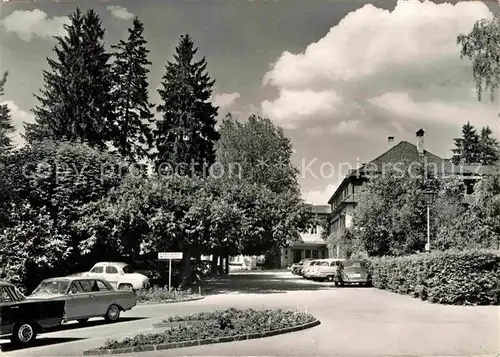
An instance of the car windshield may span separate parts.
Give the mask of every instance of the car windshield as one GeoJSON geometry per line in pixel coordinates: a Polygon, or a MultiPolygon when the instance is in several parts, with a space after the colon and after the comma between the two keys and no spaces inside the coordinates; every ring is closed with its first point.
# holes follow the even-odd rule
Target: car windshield
{"type": "Polygon", "coordinates": [[[134,269],[129,265],[127,265],[123,267],[123,272],[126,274],[134,273],[135,269],[134,269]]]}
{"type": "Polygon", "coordinates": [[[345,268],[356,267],[364,267],[364,265],[362,261],[352,260],[354,261],[347,261],[343,262],[343,264],[345,268]]]}
{"type": "Polygon", "coordinates": [[[66,294],[69,286],[70,280],[45,280],[40,283],[31,295],[41,295],[66,294]]]}

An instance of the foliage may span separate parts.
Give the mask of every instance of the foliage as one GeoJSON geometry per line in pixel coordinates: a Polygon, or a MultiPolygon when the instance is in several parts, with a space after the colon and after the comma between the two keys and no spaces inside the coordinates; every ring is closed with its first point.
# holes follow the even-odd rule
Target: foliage
{"type": "Polygon", "coordinates": [[[461,47],[461,57],[467,57],[472,61],[473,67],[473,76],[477,91],[478,97],[481,101],[483,92],[489,92],[492,101],[493,101],[500,82],[500,45],[500,23],[497,17],[491,20],[483,19],[476,22],[470,33],[458,35],[457,42],[461,47]]]}
{"type": "Polygon", "coordinates": [[[274,125],[268,118],[264,118],[253,115],[249,117],[247,122],[242,122],[229,115],[223,121],[220,128],[221,137],[217,144],[217,160],[224,168],[228,174],[237,176],[253,183],[267,186],[271,191],[279,193],[286,191],[294,192],[298,190],[297,176],[299,171],[291,163],[293,151],[290,139],[285,136],[283,129],[274,125]]]}
{"type": "MultiPolygon", "coordinates": [[[[189,316],[186,319],[190,321],[202,321],[203,323],[190,324],[175,326],[160,333],[141,334],[133,337],[127,337],[121,340],[111,340],[106,342],[106,344],[98,349],[114,349],[150,345],[165,344],[174,342],[200,340],[213,338],[234,336],[278,330],[301,325],[312,322],[316,320],[314,316],[294,311],[289,311],[278,309],[258,310],[248,309],[242,310],[231,308],[232,309],[215,311],[210,313],[202,313],[189,316]]],[[[183,320],[177,319],[171,321],[181,321],[183,320]]]]}
{"type": "MultiPolygon", "coordinates": [[[[78,242],[84,238],[75,227],[75,223],[81,221],[85,204],[98,200],[119,184],[121,180],[119,159],[115,156],[97,151],[85,145],[65,143],[39,142],[36,148],[29,146],[22,148],[11,157],[1,177],[6,193],[5,213],[7,217],[5,226],[0,227],[0,239],[5,250],[1,266],[2,271],[22,280],[29,285],[37,284],[35,276],[49,268],[61,273],[77,269],[86,262],[79,258],[78,242]]],[[[101,250],[100,254],[106,254],[106,250],[101,250]]]]}
{"type": "Polygon", "coordinates": [[[491,129],[487,126],[481,129],[480,134],[469,122],[462,127],[462,137],[460,138],[454,139],[455,145],[453,152],[452,162],[457,165],[460,164],[475,164],[492,165],[498,161],[499,157],[499,143],[492,135],[491,129]]]}
{"type": "MultiPolygon", "coordinates": [[[[12,124],[12,121],[9,108],[8,108],[7,104],[0,102],[0,168],[1,168],[7,155],[10,154],[13,147],[9,135],[14,132],[15,128],[12,124]]],[[[4,94],[4,87],[7,80],[7,72],[5,72],[2,79],[0,77],[0,99],[2,99],[4,94]]]]}
{"type": "Polygon", "coordinates": [[[409,295],[435,303],[459,305],[494,305],[500,303],[500,258],[497,252],[473,250],[426,253],[401,257],[384,257],[371,259],[370,267],[373,285],[378,288],[409,295]]]}
{"type": "Polygon", "coordinates": [[[426,241],[426,203],[423,192],[423,165],[414,166],[394,167],[390,166],[380,175],[374,176],[366,186],[366,191],[362,194],[353,214],[353,223],[358,248],[371,256],[394,255],[408,254],[423,249],[426,241]]]}
{"type": "Polygon", "coordinates": [[[148,89],[148,68],[151,64],[147,58],[149,50],[145,47],[147,43],[143,35],[144,27],[141,21],[136,17],[133,21],[133,27],[128,30],[129,34],[127,41],[121,40],[117,45],[111,46],[115,51],[112,70],[114,85],[112,93],[114,99],[116,118],[113,129],[113,142],[119,153],[132,162],[136,162],[149,156],[149,151],[152,146],[152,132],[150,126],[153,120],[154,115],[150,110],[155,106],[149,102],[148,89]]]}
{"type": "Polygon", "coordinates": [[[479,162],[484,165],[493,165],[500,160],[500,146],[498,140],[493,137],[491,129],[488,127],[482,127],[479,141],[479,145],[481,149],[480,159],[479,162]]]}
{"type": "Polygon", "coordinates": [[[89,251],[98,246],[114,247],[121,254],[135,254],[169,250],[189,252],[194,255],[212,253],[234,255],[241,253],[259,254],[271,245],[283,246],[291,239],[298,239],[297,229],[302,228],[307,213],[303,204],[292,196],[277,195],[265,188],[239,180],[228,182],[214,178],[204,179],[193,177],[170,176],[166,177],[153,176],[148,178],[130,177],[126,178],[121,186],[99,202],[90,204],[84,209],[88,213],[79,221],[79,226],[89,238],[81,243],[83,251],[89,251]]]}
{"type": "Polygon", "coordinates": [[[138,302],[143,303],[160,303],[176,301],[181,301],[195,297],[197,295],[192,293],[190,289],[184,290],[163,288],[154,286],[154,287],[147,289],[142,289],[137,292],[138,302]]]}
{"type": "Polygon", "coordinates": [[[56,36],[57,44],[54,48],[56,59],[47,59],[51,71],[43,71],[44,86],[37,98],[40,103],[33,111],[35,115],[35,123],[25,125],[26,131],[26,140],[31,143],[44,139],[65,140],[73,142],[84,142],[93,147],[105,148],[110,135],[110,128],[113,122],[113,103],[110,93],[112,86],[112,81],[109,60],[110,56],[105,50],[103,41],[104,33],[99,16],[92,8],[83,15],[79,9],[69,16],[71,23],[64,26],[67,36],[56,36]]]}
{"type": "Polygon", "coordinates": [[[454,164],[464,164],[479,163],[481,158],[481,147],[479,141],[479,136],[475,128],[469,122],[462,126],[462,137],[460,138],[454,139],[456,148],[452,149],[454,154],[452,160],[454,164]]]}
{"type": "Polygon", "coordinates": [[[205,57],[198,61],[194,61],[197,49],[189,35],[182,35],[175,51],[174,62],[168,62],[165,68],[166,72],[162,78],[162,88],[158,90],[162,103],[156,108],[163,118],[157,122],[154,137],[157,151],[156,158],[156,170],[165,170],[164,165],[178,173],[185,170],[185,165],[192,167],[195,174],[205,174],[208,167],[214,163],[215,159],[214,143],[219,139],[219,134],[215,129],[216,119],[218,108],[213,106],[210,100],[214,83],[206,72],[207,64],[205,57]]]}

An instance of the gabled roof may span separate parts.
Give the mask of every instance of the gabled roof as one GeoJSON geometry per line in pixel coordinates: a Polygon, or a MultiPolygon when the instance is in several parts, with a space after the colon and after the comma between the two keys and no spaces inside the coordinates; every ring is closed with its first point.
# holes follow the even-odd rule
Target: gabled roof
{"type": "MultiPolygon", "coordinates": [[[[369,162],[370,165],[381,169],[384,164],[394,164],[400,162],[416,162],[420,161],[420,154],[418,153],[417,146],[407,141],[402,141],[390,149],[384,153],[373,160],[369,162]]],[[[424,156],[428,164],[436,164],[440,165],[448,161],[433,154],[424,149],[424,156]]]]}
{"type": "MultiPolygon", "coordinates": [[[[352,170],[343,180],[329,200],[328,203],[330,204],[335,196],[345,187],[349,177],[355,177],[359,175],[359,173],[368,171],[373,172],[380,172],[384,166],[393,165],[397,163],[404,162],[410,163],[413,162],[419,162],[421,159],[417,146],[407,141],[401,141],[387,151],[364,165],[358,170],[352,170]]],[[[434,164],[440,167],[445,166],[449,164],[449,160],[444,159],[424,149],[424,156],[428,164],[434,164]]]]}

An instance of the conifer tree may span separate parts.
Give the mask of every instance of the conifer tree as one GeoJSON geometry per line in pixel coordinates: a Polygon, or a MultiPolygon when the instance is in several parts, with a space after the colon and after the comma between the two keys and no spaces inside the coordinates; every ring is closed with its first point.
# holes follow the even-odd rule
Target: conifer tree
{"type": "Polygon", "coordinates": [[[112,70],[115,83],[113,90],[113,97],[115,102],[116,120],[113,130],[113,143],[120,155],[132,162],[136,162],[148,156],[152,145],[152,131],[150,124],[153,120],[154,115],[150,110],[155,106],[149,102],[148,85],[148,68],[151,64],[147,58],[149,51],[146,47],[147,42],[143,35],[144,27],[141,21],[136,17],[133,21],[133,27],[128,30],[129,34],[127,41],[122,40],[116,45],[111,47],[116,50],[112,70]]]}
{"type": "Polygon", "coordinates": [[[454,139],[456,148],[452,149],[453,155],[452,160],[454,164],[475,164],[480,162],[481,154],[481,148],[479,142],[479,136],[475,128],[469,122],[462,126],[462,137],[460,138],[454,139]]]}
{"type": "Polygon", "coordinates": [[[481,151],[480,154],[480,163],[484,165],[492,165],[499,161],[499,142],[491,135],[493,134],[490,128],[487,126],[482,128],[479,142],[481,151]]]}
{"type": "MultiPolygon", "coordinates": [[[[13,147],[9,134],[13,133],[15,130],[14,126],[12,125],[10,111],[7,105],[0,102],[0,164],[3,160],[3,158],[9,154],[13,147]]],[[[4,86],[6,82],[8,73],[6,71],[1,79],[0,77],[0,101],[3,97],[4,93],[4,86]]]]}
{"type": "Polygon", "coordinates": [[[182,35],[175,51],[173,62],[168,62],[165,68],[166,72],[162,78],[162,88],[158,90],[162,102],[156,109],[162,114],[162,118],[158,122],[154,135],[157,152],[155,160],[156,168],[163,171],[162,165],[167,165],[178,173],[188,165],[194,174],[205,174],[207,167],[215,162],[215,153],[214,144],[219,139],[219,135],[215,128],[218,108],[213,106],[210,99],[215,81],[211,80],[206,70],[207,64],[205,57],[198,61],[194,59],[197,49],[189,35],[182,35]]]}
{"type": "Polygon", "coordinates": [[[57,59],[47,59],[50,69],[43,72],[44,86],[40,95],[36,96],[40,104],[32,110],[35,116],[35,123],[26,125],[26,141],[31,142],[46,138],[49,139],[85,142],[91,146],[104,147],[110,135],[110,128],[113,123],[113,102],[110,95],[112,83],[111,68],[109,61],[110,56],[105,50],[103,41],[104,33],[100,18],[94,10],[90,9],[84,15],[78,8],[70,17],[71,24],[65,25],[67,32],[66,36],[56,37],[58,43],[54,49],[57,59]]]}

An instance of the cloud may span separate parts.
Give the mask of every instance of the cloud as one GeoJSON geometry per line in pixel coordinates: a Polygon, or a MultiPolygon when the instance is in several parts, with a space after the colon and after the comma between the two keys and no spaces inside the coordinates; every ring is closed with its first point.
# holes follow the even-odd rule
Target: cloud
{"type": "Polygon", "coordinates": [[[16,10],[2,20],[1,23],[2,27],[7,31],[18,35],[23,40],[29,42],[35,37],[38,37],[42,39],[51,39],[55,36],[63,36],[67,33],[63,25],[69,24],[70,20],[67,16],[56,16],[51,18],[43,11],[39,9],[32,10],[16,10]]]}
{"type": "Polygon", "coordinates": [[[500,129],[497,124],[498,119],[497,114],[497,109],[493,106],[481,106],[474,103],[452,103],[437,99],[418,102],[407,93],[395,92],[391,93],[387,93],[375,98],[369,99],[370,102],[394,116],[406,119],[405,121],[411,123],[415,121],[428,124],[439,123],[442,125],[455,125],[458,123],[465,123],[472,120],[474,126],[489,126],[500,135],[500,129]]]}
{"type": "Polygon", "coordinates": [[[338,184],[329,184],[322,190],[314,190],[303,192],[302,197],[306,203],[309,203],[319,205],[326,205],[338,186],[338,184]]]}
{"type": "Polygon", "coordinates": [[[24,134],[24,122],[33,123],[34,121],[34,117],[32,113],[22,110],[14,101],[10,100],[6,100],[1,103],[2,105],[6,104],[10,110],[11,120],[12,118],[12,123],[16,130],[12,135],[13,145],[20,146],[24,145],[24,140],[21,135],[24,134]]]}
{"type": "Polygon", "coordinates": [[[334,113],[339,100],[337,93],[332,91],[320,91],[316,92],[308,89],[295,91],[282,89],[277,100],[271,101],[266,100],[262,102],[262,111],[264,115],[272,118],[285,127],[293,127],[294,121],[304,118],[314,119],[315,116],[321,116],[325,114],[334,113]]]}
{"type": "Polygon", "coordinates": [[[235,104],[236,101],[240,98],[240,94],[236,92],[232,93],[224,93],[215,95],[214,99],[214,103],[216,107],[217,106],[221,109],[226,109],[230,107],[235,104]]]}
{"type": "Polygon", "coordinates": [[[113,16],[119,19],[125,20],[129,20],[133,18],[134,18],[135,15],[127,10],[127,8],[115,5],[109,5],[111,6],[107,6],[107,8],[113,16]]]}
{"type": "Polygon", "coordinates": [[[262,101],[261,106],[264,113],[281,125],[298,128],[309,126],[312,119],[327,132],[354,135],[376,128],[381,132],[402,131],[411,123],[412,131],[417,123],[433,121],[445,125],[462,125],[469,115],[482,115],[485,122],[490,120],[495,105],[487,102],[479,103],[472,91],[472,67],[468,60],[460,58],[460,49],[456,41],[457,35],[470,32],[476,20],[483,18],[491,19],[493,15],[483,2],[460,2],[456,4],[413,1],[399,1],[393,11],[384,10],[369,4],[347,15],[322,38],[311,44],[301,53],[283,52],[263,78],[263,85],[275,87],[279,93],[276,99],[262,101]]]}

